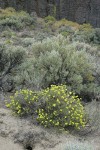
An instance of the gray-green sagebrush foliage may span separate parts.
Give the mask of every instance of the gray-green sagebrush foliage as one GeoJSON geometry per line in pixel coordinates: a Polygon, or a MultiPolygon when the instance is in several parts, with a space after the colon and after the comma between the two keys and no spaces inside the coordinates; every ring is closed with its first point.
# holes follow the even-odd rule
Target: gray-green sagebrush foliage
{"type": "Polygon", "coordinates": [[[89,30],[83,31],[85,30],[81,31],[77,31],[72,35],[72,39],[78,41],[88,43],[96,44],[100,44],[100,28],[96,28],[94,29],[89,30]]]}
{"type": "Polygon", "coordinates": [[[80,48],[78,49],[76,44],[74,43],[70,43],[67,39],[60,35],[56,37],[48,38],[43,40],[42,42],[38,41],[39,42],[34,42],[30,49],[29,54],[30,58],[29,56],[26,61],[19,67],[21,71],[16,78],[17,82],[18,80],[20,85],[21,83],[19,82],[24,81],[23,83],[30,87],[30,85],[38,89],[47,87],[51,85],[52,84],[66,84],[70,90],[74,91],[76,93],[84,96],[85,95],[90,95],[92,96],[99,92],[100,87],[98,82],[94,74],[96,67],[95,56],[90,53],[87,52],[85,48],[80,48]]]}
{"type": "Polygon", "coordinates": [[[14,82],[14,77],[16,74],[17,68],[23,61],[25,54],[25,52],[23,48],[19,46],[15,47],[16,46],[11,46],[3,44],[0,44],[0,87],[4,89],[5,91],[7,87],[8,84],[8,89],[7,89],[8,91],[11,90],[14,82]]]}
{"type": "Polygon", "coordinates": [[[18,11],[14,11],[16,10],[12,8],[8,8],[4,9],[0,9],[0,29],[1,31],[7,28],[10,28],[14,30],[19,30],[32,25],[36,22],[35,21],[33,17],[32,17],[27,13],[23,11],[17,12],[18,11]]]}

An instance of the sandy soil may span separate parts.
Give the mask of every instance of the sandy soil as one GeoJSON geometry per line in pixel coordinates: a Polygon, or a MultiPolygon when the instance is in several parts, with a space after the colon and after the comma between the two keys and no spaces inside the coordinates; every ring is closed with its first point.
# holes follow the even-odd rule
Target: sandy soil
{"type": "Polygon", "coordinates": [[[6,108],[2,108],[1,106],[0,111],[0,150],[23,150],[27,149],[31,150],[30,147],[32,147],[32,150],[64,150],[66,146],[66,144],[78,142],[79,141],[83,143],[88,142],[92,145],[94,150],[100,150],[100,142],[99,137],[95,135],[95,137],[90,136],[86,138],[77,136],[71,135],[68,133],[56,133],[56,131],[51,130],[47,130],[38,126],[35,126],[30,119],[22,119],[18,117],[13,116],[11,111],[6,108]]]}
{"type": "Polygon", "coordinates": [[[22,146],[18,144],[16,144],[12,141],[14,140],[8,139],[10,138],[0,137],[0,150],[24,150],[22,146]]]}

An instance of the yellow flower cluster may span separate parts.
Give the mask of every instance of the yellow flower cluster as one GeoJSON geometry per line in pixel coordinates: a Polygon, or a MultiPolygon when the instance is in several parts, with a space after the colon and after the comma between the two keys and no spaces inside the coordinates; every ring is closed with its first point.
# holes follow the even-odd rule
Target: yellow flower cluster
{"type": "Polygon", "coordinates": [[[27,114],[31,112],[32,105],[34,104],[34,101],[37,101],[37,97],[38,98],[36,93],[30,90],[24,89],[23,90],[17,91],[16,92],[14,95],[15,96],[10,96],[11,101],[6,106],[10,108],[14,111],[14,113],[21,116],[27,114]]]}
{"type": "Polygon", "coordinates": [[[68,92],[65,85],[61,85],[57,86],[52,84],[50,89],[48,88],[42,91],[41,98],[42,96],[44,100],[45,98],[45,108],[39,108],[38,114],[38,118],[37,119],[42,125],[47,126],[59,126],[65,128],[67,126],[73,126],[78,129],[82,126],[83,127],[84,127],[86,123],[84,119],[85,115],[84,113],[84,109],[81,103],[81,99],[73,93],[72,92],[68,92]]]}

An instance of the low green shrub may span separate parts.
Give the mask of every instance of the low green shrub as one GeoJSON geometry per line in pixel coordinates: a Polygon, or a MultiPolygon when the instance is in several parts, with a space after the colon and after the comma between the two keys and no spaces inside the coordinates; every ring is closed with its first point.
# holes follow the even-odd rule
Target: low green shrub
{"type": "Polygon", "coordinates": [[[78,30],[76,30],[74,34],[73,34],[71,38],[72,38],[73,42],[75,40],[76,41],[85,42],[86,43],[90,43],[91,41],[91,34],[93,31],[94,30],[90,24],[83,24],[81,25],[80,25],[78,30]]]}
{"type": "Polygon", "coordinates": [[[48,16],[44,18],[44,20],[46,23],[51,22],[55,22],[57,20],[52,16],[48,16]]]}
{"type": "Polygon", "coordinates": [[[97,28],[93,29],[95,28],[87,29],[88,28],[84,29],[84,28],[81,30],[76,31],[74,35],[73,34],[72,39],[78,41],[87,43],[96,44],[100,44],[100,28],[97,28]]]}
{"type": "Polygon", "coordinates": [[[51,85],[51,87],[41,91],[39,95],[39,99],[40,105],[38,111],[37,109],[38,117],[37,119],[40,124],[46,127],[50,127],[51,126],[55,127],[56,126],[60,127],[65,128],[69,126],[72,126],[76,128],[76,129],[80,129],[80,126],[84,127],[85,125],[85,116],[84,109],[78,96],[75,96],[75,94],[71,92],[68,92],[65,85],[61,85],[57,86],[55,85],[51,85]]]}
{"type": "Polygon", "coordinates": [[[99,80],[99,51],[96,47],[92,47],[88,44],[77,42],[71,42],[61,35],[50,37],[42,39],[42,42],[33,38],[15,38],[8,39],[5,44],[10,46],[5,46],[6,52],[15,52],[14,48],[15,49],[21,49],[25,51],[19,56],[22,57],[24,53],[26,53],[25,60],[21,65],[17,65],[17,69],[15,73],[14,74],[10,73],[14,76],[14,82],[16,83],[15,87],[18,86],[24,87],[28,88],[31,87],[35,89],[39,89],[49,87],[53,84],[59,85],[57,84],[65,84],[67,85],[69,90],[73,91],[77,94],[84,97],[83,95],[89,95],[91,96],[96,93],[97,95],[97,86],[99,91],[100,87],[99,80]],[[17,45],[19,44],[24,46],[23,47],[19,46],[12,46],[13,43],[17,45]],[[25,48],[28,47],[27,49],[25,48]]]}
{"type": "MultiPolygon", "coordinates": [[[[22,12],[17,12],[11,8],[6,9],[0,9],[0,21],[3,27],[8,29],[4,32],[0,26],[0,29],[3,31],[0,36],[1,38],[0,42],[1,44],[5,42],[4,48],[6,53],[8,52],[8,54],[4,54],[7,58],[10,53],[12,58],[12,54],[18,48],[19,56],[23,61],[23,54],[26,53],[25,61],[21,65],[18,59],[19,63],[15,68],[15,61],[7,61],[4,71],[2,69],[2,73],[0,70],[0,78],[5,71],[5,74],[10,63],[14,66],[13,69],[10,69],[9,76],[14,78],[14,85],[17,90],[16,85],[22,88],[26,86],[26,88],[31,87],[35,89],[39,89],[48,87],[52,84],[66,84],[70,90],[81,96],[86,95],[90,95],[97,93],[97,85],[100,89],[100,80],[99,76],[100,72],[99,47],[97,48],[87,44],[86,43],[88,35],[93,34],[92,38],[95,43],[99,43],[99,29],[92,29],[90,25],[80,25],[63,19],[59,21],[55,21],[55,18],[51,16],[45,17],[44,21],[38,18],[40,25],[37,24],[37,28],[41,28],[39,33],[37,29],[36,31],[26,29],[27,26],[34,25],[34,18],[25,12],[21,11],[22,12]],[[2,24],[2,21],[5,21],[7,19],[11,21],[17,21],[21,24],[23,28],[25,27],[24,31],[19,33],[9,29],[10,25],[6,24],[7,23],[2,24]],[[59,25],[55,33],[51,25],[48,29],[52,30],[52,33],[48,32],[43,32],[44,30],[45,24],[49,22],[49,21],[54,23],[55,25],[59,25]],[[19,52],[19,51],[25,49],[25,52],[19,52]],[[81,40],[86,42],[81,43],[80,43],[81,40]],[[73,40],[80,40],[77,42],[73,40]],[[63,36],[59,35],[60,32],[63,36]],[[19,47],[16,45],[21,45],[19,47]],[[86,39],[83,38],[86,36],[86,39]]],[[[0,52],[0,66],[3,62],[4,57],[2,54],[5,52],[0,52]]],[[[11,23],[11,28],[17,28],[16,24],[11,23]]],[[[6,22],[9,23],[9,21],[6,22]]],[[[3,66],[1,68],[5,65],[1,65],[3,66]]],[[[90,37],[89,40],[90,42],[90,37]]],[[[6,83],[6,78],[5,81],[6,83]]]]}
{"type": "MultiPolygon", "coordinates": [[[[45,30],[49,31],[48,30],[48,27],[53,25],[53,23],[57,20],[52,16],[48,16],[44,18],[45,24],[45,30]]],[[[51,26],[49,29],[50,31],[51,26]]]]}
{"type": "Polygon", "coordinates": [[[33,38],[27,37],[29,38],[23,38],[23,40],[21,41],[23,45],[23,47],[27,47],[31,45],[35,42],[35,39],[33,38]]]}
{"type": "Polygon", "coordinates": [[[58,31],[60,34],[66,37],[71,37],[71,35],[73,35],[75,31],[75,29],[73,27],[69,26],[63,26],[59,28],[58,31]]]}
{"type": "Polygon", "coordinates": [[[56,31],[63,27],[67,28],[71,28],[72,30],[76,30],[77,31],[80,27],[80,25],[78,23],[70,21],[65,19],[60,19],[62,20],[56,21],[52,24],[52,28],[55,32],[56,31]]]}
{"type": "MultiPolygon", "coordinates": [[[[25,57],[25,53],[24,49],[20,46],[15,46],[17,47],[10,45],[0,44],[0,87],[4,88],[2,89],[5,90],[6,90],[7,87],[5,86],[8,84],[6,83],[13,84],[14,81],[14,77],[17,72],[17,67],[22,64],[23,61],[25,57]]],[[[9,90],[8,88],[8,92],[10,89],[11,91],[13,85],[11,85],[11,87],[9,90]]]]}
{"type": "Polygon", "coordinates": [[[91,35],[90,39],[91,37],[90,41],[91,43],[96,44],[100,44],[100,28],[95,28],[91,34],[91,35]]]}
{"type": "Polygon", "coordinates": [[[9,38],[16,37],[17,36],[16,32],[15,32],[11,30],[6,30],[1,33],[1,37],[9,38]]]}
{"type": "Polygon", "coordinates": [[[96,65],[94,57],[94,55],[92,56],[88,51],[87,53],[87,48],[85,48],[83,47],[78,49],[77,47],[78,47],[76,43],[75,42],[71,43],[62,36],[60,35],[59,35],[56,37],[48,38],[46,39],[41,42],[37,42],[33,43],[32,53],[35,58],[35,62],[34,69],[36,74],[38,74],[34,77],[42,79],[42,80],[38,80],[40,81],[39,85],[43,88],[50,86],[52,84],[66,84],[69,88],[70,90],[76,92],[74,93],[80,94],[81,92],[81,96],[86,93],[87,96],[89,92],[85,92],[89,89],[91,89],[90,93],[89,94],[95,91],[97,82],[96,81],[94,74],[96,65]],[[39,76],[40,74],[40,78],[39,76]],[[42,78],[41,77],[42,74],[42,78]],[[94,87],[93,85],[94,83],[94,87]]]}
{"type": "Polygon", "coordinates": [[[35,21],[34,18],[33,18],[27,13],[23,11],[19,12],[16,11],[12,8],[8,8],[6,9],[0,9],[0,28],[3,29],[7,28],[8,27],[15,30],[19,30],[26,27],[31,25],[34,24],[35,21]]]}
{"type": "Polygon", "coordinates": [[[89,24],[82,24],[81,26],[80,24],[79,30],[82,31],[90,31],[94,28],[89,24]]]}
{"type": "Polygon", "coordinates": [[[35,103],[37,101],[38,97],[37,98],[37,93],[30,90],[19,90],[21,91],[17,91],[14,95],[15,96],[10,96],[10,103],[6,104],[7,107],[13,110],[14,114],[16,114],[20,116],[27,115],[35,113],[36,108],[35,103]]]}

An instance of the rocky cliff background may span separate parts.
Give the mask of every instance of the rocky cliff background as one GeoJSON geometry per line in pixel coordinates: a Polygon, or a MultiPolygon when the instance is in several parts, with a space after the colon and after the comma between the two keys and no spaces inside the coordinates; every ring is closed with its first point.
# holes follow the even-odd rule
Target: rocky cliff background
{"type": "Polygon", "coordinates": [[[89,23],[93,25],[95,27],[100,27],[100,0],[0,0],[0,7],[2,8],[9,7],[13,7],[17,9],[17,10],[22,9],[28,11],[29,13],[34,11],[37,12],[38,16],[43,17],[47,16],[48,15],[54,15],[57,19],[66,18],[69,20],[75,21],[79,23],[89,23]]]}

